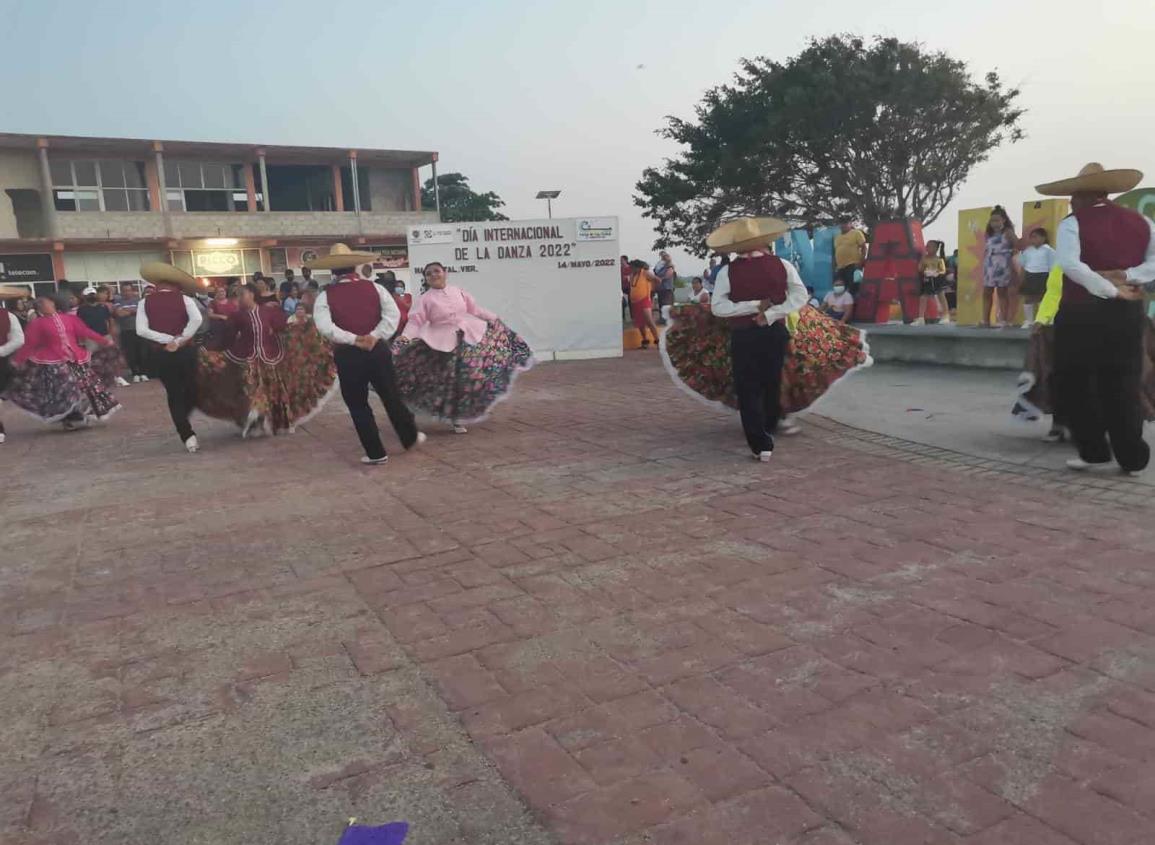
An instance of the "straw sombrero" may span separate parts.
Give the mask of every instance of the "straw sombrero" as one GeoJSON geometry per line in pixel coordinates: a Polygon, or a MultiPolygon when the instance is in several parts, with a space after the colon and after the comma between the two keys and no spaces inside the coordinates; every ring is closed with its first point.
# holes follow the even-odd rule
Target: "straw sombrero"
{"type": "Polygon", "coordinates": [[[154,285],[167,284],[179,287],[185,294],[196,294],[202,292],[203,288],[198,284],[196,278],[171,264],[163,262],[146,262],[140,266],[140,275],[142,279],[154,285]]]}
{"type": "Polygon", "coordinates": [[[1036,192],[1048,196],[1068,196],[1080,192],[1115,194],[1131,190],[1139,184],[1143,177],[1143,172],[1133,169],[1115,169],[1107,170],[1099,163],[1093,162],[1084,166],[1076,176],[1036,186],[1036,192]]]}
{"type": "Polygon", "coordinates": [[[356,251],[350,249],[346,244],[336,243],[331,248],[329,254],[305,263],[304,266],[312,270],[327,270],[361,266],[367,263],[371,264],[379,259],[376,253],[356,251]]]}
{"type": "Polygon", "coordinates": [[[9,299],[18,299],[30,297],[32,295],[27,289],[5,285],[0,285],[0,300],[9,299]]]}
{"type": "Polygon", "coordinates": [[[781,235],[789,231],[791,227],[785,221],[770,217],[745,217],[728,222],[717,229],[708,236],[706,243],[708,248],[717,252],[744,252],[768,245],[781,235]]]}

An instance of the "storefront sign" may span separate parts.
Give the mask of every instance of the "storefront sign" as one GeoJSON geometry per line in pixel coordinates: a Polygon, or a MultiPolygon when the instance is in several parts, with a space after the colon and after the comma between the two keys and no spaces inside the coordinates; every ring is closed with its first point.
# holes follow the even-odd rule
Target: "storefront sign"
{"type": "Polygon", "coordinates": [[[200,276],[227,276],[234,275],[238,276],[243,274],[242,253],[238,250],[219,250],[221,251],[199,252],[193,252],[193,275],[200,276]]]}
{"type": "Polygon", "coordinates": [[[607,357],[621,355],[621,303],[617,217],[603,217],[443,224],[429,237],[415,226],[409,230],[409,262],[415,273],[411,291],[416,293],[422,267],[434,260],[445,265],[452,283],[469,291],[482,306],[497,313],[515,330],[523,335],[540,358],[607,357]]]}
{"type": "Polygon", "coordinates": [[[0,283],[27,283],[50,282],[55,280],[52,258],[51,254],[0,254],[0,283]]]}

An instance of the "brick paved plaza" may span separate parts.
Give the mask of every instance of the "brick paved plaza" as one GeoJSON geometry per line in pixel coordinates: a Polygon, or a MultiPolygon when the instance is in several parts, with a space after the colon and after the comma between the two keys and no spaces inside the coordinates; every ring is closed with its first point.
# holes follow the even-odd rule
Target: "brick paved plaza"
{"type": "Polygon", "coordinates": [[[294,437],[244,443],[222,424],[201,424],[202,454],[181,453],[154,383],[120,391],[126,409],[104,428],[71,434],[34,425],[5,406],[10,441],[0,449],[4,527],[0,551],[0,796],[0,840],[7,845],[138,843],[331,845],[349,815],[370,823],[410,820],[412,845],[527,843],[702,845],[1136,845],[1155,841],[1155,523],[1136,489],[1110,479],[1079,487],[1042,469],[1029,476],[813,420],[765,466],[748,460],[736,421],[707,410],[673,388],[653,353],[633,353],[624,360],[539,366],[491,421],[463,437],[432,430],[427,447],[379,469],[361,468],[355,436],[339,400],[294,437]]]}

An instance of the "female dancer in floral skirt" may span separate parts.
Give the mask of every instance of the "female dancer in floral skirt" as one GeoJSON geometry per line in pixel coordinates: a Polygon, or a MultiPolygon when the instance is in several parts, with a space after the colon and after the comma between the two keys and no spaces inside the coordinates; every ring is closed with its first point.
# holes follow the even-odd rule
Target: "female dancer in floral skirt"
{"type": "Polygon", "coordinates": [[[517,375],[532,366],[532,352],[524,340],[500,321],[496,315],[480,307],[465,290],[448,284],[445,268],[437,261],[423,268],[427,288],[409,314],[402,338],[395,342],[394,361],[400,390],[406,404],[451,423],[456,433],[466,433],[465,423],[482,420],[495,403],[507,396],[517,375]]]}

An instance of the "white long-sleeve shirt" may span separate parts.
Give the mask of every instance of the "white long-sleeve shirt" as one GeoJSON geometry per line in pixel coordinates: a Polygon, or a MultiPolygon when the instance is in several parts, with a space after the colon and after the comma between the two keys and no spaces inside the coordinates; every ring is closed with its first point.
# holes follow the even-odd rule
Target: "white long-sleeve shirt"
{"type": "Polygon", "coordinates": [[[149,324],[145,299],[140,300],[136,313],[136,331],[138,336],[165,345],[177,340],[182,344],[189,340],[197,331],[203,320],[202,314],[194,301],[191,297],[181,294],[188,317],[187,324],[179,336],[175,336],[153,330],[149,324]]]}
{"type": "Polygon", "coordinates": [[[0,345],[0,358],[7,357],[19,350],[24,344],[24,334],[22,326],[18,318],[13,313],[9,312],[8,316],[9,320],[9,332],[8,339],[4,344],[0,345]]]}
{"type": "MultiPolygon", "coordinates": [[[[327,290],[322,290],[313,305],[313,320],[319,332],[333,343],[348,345],[355,345],[357,335],[339,327],[333,322],[330,308],[327,299],[327,290]]],[[[386,291],[383,286],[374,283],[381,304],[381,317],[377,325],[369,334],[387,343],[396,332],[401,318],[400,310],[391,294],[386,291]]],[[[333,284],[344,283],[339,281],[333,284]]]]}
{"type": "MultiPolygon", "coordinates": [[[[725,318],[756,315],[759,310],[759,301],[733,302],[730,298],[729,266],[722,266],[716,276],[714,290],[710,297],[711,311],[715,316],[725,318]]],[[[768,324],[781,320],[804,307],[808,302],[809,294],[795,267],[788,261],[782,260],[787,276],[787,294],[784,303],[772,306],[763,313],[768,324]]]]}
{"type": "MultiPolygon", "coordinates": [[[[1067,278],[1085,288],[1093,295],[1100,298],[1114,298],[1119,295],[1116,286],[1082,261],[1079,225],[1076,217],[1072,215],[1063,219],[1058,226],[1056,248],[1057,261],[1067,278]]],[[[1148,219],[1151,235],[1143,263],[1125,270],[1128,281],[1140,284],[1155,282],[1155,222],[1148,219]]]]}

